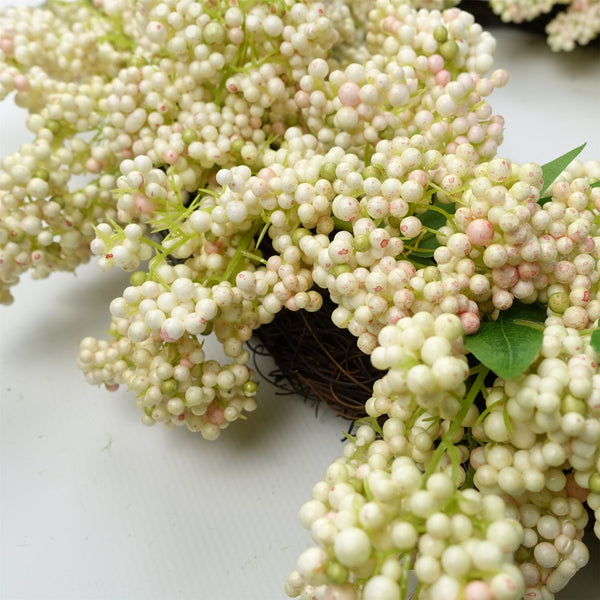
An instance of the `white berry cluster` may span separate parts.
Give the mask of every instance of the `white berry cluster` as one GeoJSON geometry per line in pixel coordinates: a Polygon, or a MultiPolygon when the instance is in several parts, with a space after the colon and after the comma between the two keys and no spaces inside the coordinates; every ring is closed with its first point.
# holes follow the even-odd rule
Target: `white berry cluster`
{"type": "Polygon", "coordinates": [[[228,424],[239,418],[242,412],[255,410],[257,385],[251,378],[253,373],[246,365],[248,354],[243,345],[257,325],[255,311],[247,308],[249,303],[237,289],[226,283],[216,285],[210,290],[192,281],[190,269],[183,265],[170,266],[162,264],[158,275],[165,285],[149,280],[125,289],[122,296],[113,300],[110,306],[112,316],[111,331],[116,339],[111,342],[86,338],[81,342],[78,364],[91,384],[104,384],[110,390],[118,389],[119,384],[125,384],[137,394],[137,406],[144,411],[143,420],[146,424],[161,422],[171,425],[185,425],[192,431],[199,431],[207,439],[215,439],[228,424]],[[225,354],[234,361],[225,367],[214,360],[207,360],[198,337],[209,330],[213,331],[222,343],[225,354]]]}
{"type": "Polygon", "coordinates": [[[343,456],[329,465],[324,479],[313,487],[313,497],[300,508],[300,521],[310,532],[315,545],[300,555],[296,569],[289,575],[285,588],[288,595],[302,599],[393,600],[407,597],[410,570],[414,572],[418,580],[418,597],[423,599],[460,598],[471,600],[485,598],[522,599],[526,582],[511,556],[522,545],[524,529],[511,515],[500,495],[478,493],[475,489],[458,490],[449,475],[441,472],[424,475],[411,458],[404,456],[392,440],[397,436],[398,422],[392,418],[384,424],[382,438],[368,425],[359,426],[355,437],[346,444],[343,456]]]}
{"type": "Polygon", "coordinates": [[[594,220],[600,189],[590,187],[589,177],[575,177],[570,182],[560,177],[548,191],[547,201],[541,206],[539,202],[543,184],[540,167],[534,164],[516,165],[506,159],[494,158],[490,162],[477,165],[460,198],[460,206],[439,233],[446,238],[445,246],[438,247],[434,255],[440,268],[453,270],[458,261],[465,258],[473,262],[471,269],[475,274],[468,283],[472,298],[484,313],[511,307],[515,298],[526,303],[542,301],[569,327],[584,329],[592,325],[600,315],[596,292],[598,276],[596,271],[597,253],[594,220]],[[452,247],[461,250],[463,255],[456,251],[452,254],[452,247]]]}
{"type": "Polygon", "coordinates": [[[493,479],[488,479],[485,471],[474,475],[479,488],[488,488],[517,496],[524,491],[537,492],[544,490],[544,479],[559,477],[562,484],[558,492],[568,484],[561,472],[570,471],[574,482],[582,488],[590,489],[600,468],[600,380],[597,373],[599,356],[590,344],[590,334],[565,327],[557,317],[549,317],[544,328],[544,337],[538,358],[525,373],[508,380],[497,380],[486,396],[487,413],[473,431],[475,437],[486,444],[505,445],[513,456],[509,465],[515,462],[511,477],[501,480],[496,473],[489,473],[493,479]],[[520,467],[516,464],[518,454],[520,467]]]}
{"type": "Polygon", "coordinates": [[[114,213],[115,172],[119,161],[104,143],[91,143],[85,136],[104,132],[105,120],[101,107],[109,82],[115,78],[132,53],[120,45],[113,35],[114,30],[127,32],[132,8],[126,5],[101,12],[86,2],[71,6],[50,2],[44,9],[9,8],[0,17],[0,99],[13,92],[15,103],[29,111],[27,125],[35,140],[22,145],[18,152],[3,158],[0,176],[0,303],[11,302],[10,286],[16,284],[21,274],[29,270],[35,278],[43,278],[57,270],[71,270],[89,258],[89,245],[94,236],[93,226],[114,213]],[[84,174],[92,175],[88,184],[81,184],[75,177],[84,174]]]}
{"type": "MultiPolygon", "coordinates": [[[[184,354],[180,344],[202,345],[196,337],[215,332],[227,355],[242,365],[248,358],[243,346],[257,327],[270,321],[281,309],[317,311],[322,301],[312,284],[327,288],[340,307],[335,320],[343,319],[366,353],[376,348],[378,330],[408,313],[429,308],[459,314],[472,331],[478,327],[478,310],[453,279],[422,289],[436,274],[397,260],[407,241],[420,239],[424,232],[416,215],[430,204],[436,189],[451,192],[457,185],[447,150],[468,156],[470,169],[481,159],[493,156],[502,138],[502,118],[494,115],[485,98],[507,79],[503,70],[484,78],[496,43],[466,12],[418,12],[401,2],[380,2],[369,14],[363,47],[357,42],[360,33],[346,3],[303,5],[290,2],[288,8],[266,10],[260,2],[246,12],[223,6],[223,14],[205,13],[194,3],[183,19],[178,9],[169,12],[162,3],[144,13],[134,58],[145,57],[150,64],[121,70],[102,106],[110,108],[111,129],[125,131],[115,136],[110,151],[124,156],[116,180],[116,222],[98,224],[91,248],[104,271],[114,266],[133,272],[150,258],[148,273],[134,272],[131,289],[111,305],[113,342],[148,345],[175,369],[184,354]],[[344,52],[327,54],[330,49],[349,46],[368,57],[366,64],[340,62],[344,52]],[[388,278],[406,295],[404,311],[381,288],[388,278]],[[183,278],[192,282],[196,290],[179,301],[172,283],[183,278]],[[212,298],[222,312],[208,317],[198,304],[212,298]],[[150,59],[157,43],[165,44],[169,58],[150,59]],[[275,255],[266,259],[259,242],[267,236],[275,255]],[[176,86],[191,85],[191,76],[197,85],[188,92],[176,86]],[[413,304],[408,280],[413,280],[416,297],[413,304]],[[195,37],[199,21],[203,24],[201,39],[195,37]],[[356,309],[356,318],[347,319],[346,312],[356,309]],[[166,74],[178,74],[171,86],[166,74]],[[198,60],[210,50],[206,63],[198,60]]],[[[198,430],[198,409],[185,401],[186,386],[197,384],[187,376],[175,386],[148,380],[147,365],[116,357],[120,369],[89,360],[87,339],[79,361],[91,382],[114,387],[123,383],[144,398],[145,422],[172,420],[198,430]]],[[[228,399],[221,393],[216,404],[225,411],[228,399]]]]}
{"type": "Polygon", "coordinates": [[[489,3],[493,11],[506,22],[522,23],[547,14],[557,5],[567,5],[566,9],[559,12],[546,26],[546,32],[548,36],[548,44],[553,51],[571,51],[578,45],[586,45],[596,38],[600,33],[600,4],[595,0],[490,0],[489,3]]]}
{"type": "Polygon", "coordinates": [[[471,464],[475,466],[474,485],[485,495],[492,493],[511,499],[509,503],[509,514],[523,525],[523,539],[515,554],[526,585],[525,598],[543,598],[562,590],[576,573],[589,562],[589,552],[582,539],[588,520],[588,515],[582,501],[586,497],[583,488],[579,487],[571,475],[566,476],[560,467],[548,467],[546,459],[553,461],[549,454],[553,449],[547,444],[537,444],[527,450],[517,448],[509,444],[491,442],[476,449],[471,456],[471,464]]]}

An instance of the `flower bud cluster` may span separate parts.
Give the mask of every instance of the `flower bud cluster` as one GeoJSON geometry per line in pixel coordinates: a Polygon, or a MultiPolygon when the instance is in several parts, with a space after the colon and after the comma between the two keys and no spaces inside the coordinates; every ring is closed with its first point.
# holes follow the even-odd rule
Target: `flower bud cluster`
{"type": "Polygon", "coordinates": [[[456,315],[444,313],[435,318],[429,312],[417,312],[413,316],[400,319],[397,324],[384,327],[379,333],[378,346],[371,355],[371,361],[376,368],[388,371],[374,386],[374,397],[367,404],[367,412],[373,417],[379,417],[383,414],[394,416],[396,411],[407,411],[411,413],[420,408],[439,414],[442,418],[452,419],[461,407],[455,397],[462,397],[465,392],[464,383],[470,373],[463,345],[463,332],[460,320],[456,315]],[[388,398],[390,406],[383,412],[381,405],[384,398],[388,398]]]}
{"type": "Polygon", "coordinates": [[[591,187],[589,178],[575,177],[569,183],[562,177],[552,184],[550,194],[542,203],[538,202],[543,185],[540,166],[533,164],[517,165],[500,157],[475,166],[470,177],[458,158],[453,161],[454,170],[463,173],[462,182],[464,190],[460,196],[460,206],[439,232],[438,239],[442,244],[433,254],[441,270],[454,271],[461,255],[456,251],[454,257],[448,249],[463,250],[463,257],[472,261],[473,275],[469,282],[470,297],[484,313],[509,309],[515,298],[527,304],[539,300],[547,304],[553,315],[560,315],[565,326],[581,329],[589,327],[600,315],[596,294],[598,276],[596,266],[595,210],[600,190],[591,187]]]}
{"type": "Polygon", "coordinates": [[[509,512],[524,528],[523,540],[516,554],[526,587],[525,597],[538,598],[551,597],[566,586],[575,573],[586,565],[589,559],[589,553],[582,539],[588,516],[581,499],[577,497],[586,491],[575,483],[571,475],[565,476],[561,468],[548,468],[543,472],[544,452],[548,455],[549,448],[544,449],[539,445],[528,451],[516,448],[508,444],[490,442],[474,451],[471,457],[471,463],[475,468],[474,483],[483,495],[498,494],[504,497],[510,497],[509,512]]]}
{"type": "Polygon", "coordinates": [[[103,384],[110,389],[116,389],[121,383],[137,393],[137,405],[144,411],[143,423],[163,422],[171,425],[186,425],[191,431],[199,431],[206,439],[215,439],[221,430],[240,417],[242,411],[252,411],[255,407],[256,384],[252,379],[252,371],[246,366],[249,356],[243,345],[258,324],[256,314],[240,290],[225,282],[209,289],[189,280],[189,269],[181,264],[171,267],[164,264],[157,274],[166,284],[148,279],[139,285],[133,285],[125,289],[122,296],[111,301],[111,332],[115,338],[114,342],[100,341],[90,338],[83,339],[77,363],[91,384],[103,384]],[[207,360],[198,336],[213,330],[233,363],[223,366],[214,360],[207,360]]]}
{"type": "MultiPolygon", "coordinates": [[[[474,480],[479,489],[517,496],[526,491],[532,493],[541,492],[545,486],[558,493],[568,484],[562,471],[569,471],[576,485],[589,490],[600,478],[600,381],[597,374],[598,355],[591,345],[590,334],[565,327],[554,317],[548,317],[539,358],[524,374],[508,381],[498,380],[487,393],[486,402],[489,411],[473,431],[475,438],[500,449],[508,463],[509,470],[498,472],[487,467],[478,470],[474,480]],[[514,465],[507,458],[513,455],[514,465]]],[[[481,461],[481,455],[474,460],[481,461]]]]}
{"type": "Polygon", "coordinates": [[[313,487],[313,497],[300,508],[300,521],[311,533],[315,545],[300,555],[296,569],[289,575],[285,588],[290,597],[326,599],[335,597],[353,600],[379,600],[405,597],[409,570],[413,570],[419,582],[419,598],[430,600],[443,597],[463,597],[467,599],[499,597],[517,600],[521,598],[525,588],[522,575],[510,557],[523,541],[523,527],[509,515],[504,500],[492,494],[482,495],[474,490],[457,490],[450,477],[442,472],[426,477],[409,457],[398,455],[388,440],[386,425],[381,440],[370,425],[362,425],[344,448],[344,455],[329,466],[324,479],[313,487]]]}

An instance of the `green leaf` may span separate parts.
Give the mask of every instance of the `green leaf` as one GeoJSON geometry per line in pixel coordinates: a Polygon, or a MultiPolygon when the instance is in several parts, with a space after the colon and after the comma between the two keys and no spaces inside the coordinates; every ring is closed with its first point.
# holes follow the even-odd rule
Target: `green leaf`
{"type": "Polygon", "coordinates": [[[544,186],[540,193],[540,197],[545,193],[556,179],[565,169],[581,152],[586,145],[585,143],[580,146],[549,162],[542,166],[543,186],[544,186]]]}
{"type": "Polygon", "coordinates": [[[516,302],[510,309],[501,313],[496,321],[482,323],[478,332],[465,338],[465,346],[478,360],[500,377],[504,379],[510,379],[524,372],[532,363],[535,359],[541,346],[543,338],[543,329],[540,325],[544,322],[546,315],[545,309],[538,305],[527,305],[516,302]]]}
{"type": "Polygon", "coordinates": [[[597,354],[600,354],[600,329],[595,329],[597,330],[594,330],[591,336],[590,340],[592,347],[597,354]]]}
{"type": "Polygon", "coordinates": [[[600,187],[600,180],[595,182],[590,185],[590,188],[600,187]]]}
{"type": "Polygon", "coordinates": [[[432,210],[426,210],[428,211],[418,214],[414,214],[421,222],[424,226],[436,230],[445,225],[447,220],[444,215],[439,212],[432,210]]]}

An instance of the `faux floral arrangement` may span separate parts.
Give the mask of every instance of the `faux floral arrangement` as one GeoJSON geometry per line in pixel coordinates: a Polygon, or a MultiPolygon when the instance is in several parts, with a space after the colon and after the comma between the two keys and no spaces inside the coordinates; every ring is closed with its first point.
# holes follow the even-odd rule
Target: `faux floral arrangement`
{"type": "Polygon", "coordinates": [[[10,288],[26,270],[41,279],[56,270],[71,270],[94,255],[102,271],[115,267],[131,272],[131,284],[110,305],[110,340],[83,339],[77,363],[91,384],[132,390],[145,423],[187,427],[209,440],[256,407],[257,387],[244,343],[283,310],[318,312],[325,293],[336,306],[331,321],[356,337],[358,347],[382,373],[364,407],[367,414],[299,513],[315,544],[301,555],[284,588],[290,597],[382,600],[406,598],[411,571],[418,581],[414,598],[512,599],[553,597],[589,559],[582,537],[590,509],[595,512],[594,533],[600,538],[600,458],[598,236],[600,163],[576,161],[582,146],[545,165],[517,164],[497,155],[504,124],[486,100],[496,87],[506,84],[507,72],[492,69],[495,40],[464,10],[418,10],[401,0],[306,2],[171,2],[117,0],[95,4],[50,2],[40,9],[8,9],[0,18],[0,90],[30,112],[27,124],[36,139],[2,161],[0,182],[0,292],[3,302],[11,301],[10,288]],[[224,365],[205,356],[202,339],[214,333],[230,362],[224,365]],[[74,177],[84,174],[88,180],[78,189],[74,177]]]}

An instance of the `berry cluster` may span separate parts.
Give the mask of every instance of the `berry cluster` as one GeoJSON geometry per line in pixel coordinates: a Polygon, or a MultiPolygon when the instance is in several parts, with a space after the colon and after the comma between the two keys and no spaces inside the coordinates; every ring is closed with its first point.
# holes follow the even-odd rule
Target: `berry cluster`
{"type": "Polygon", "coordinates": [[[0,301],[10,302],[10,288],[27,269],[40,278],[57,269],[71,269],[94,254],[102,272],[115,267],[131,273],[130,285],[110,305],[110,340],[83,339],[77,360],[89,383],[114,390],[123,385],[135,393],[144,424],[182,425],[210,440],[256,406],[257,387],[244,343],[282,310],[317,312],[326,292],[335,304],[332,322],[350,332],[376,368],[384,371],[365,407],[369,416],[300,512],[317,545],[303,554],[285,587],[291,597],[394,600],[406,597],[409,572],[415,571],[420,600],[551,598],[588,560],[581,537],[588,518],[583,502],[596,512],[595,532],[600,536],[600,416],[598,360],[600,163],[559,159],[550,165],[518,164],[497,155],[505,124],[486,98],[507,81],[507,72],[493,69],[494,39],[463,10],[414,9],[404,0],[229,2],[107,0],[90,5],[51,3],[41,9],[10,9],[0,19],[0,89],[30,111],[28,124],[36,139],[2,161],[0,180],[0,301]],[[489,360],[481,346],[506,325],[520,331],[509,343],[505,363],[489,360]],[[226,365],[205,355],[202,340],[212,334],[221,343],[226,365]],[[89,180],[78,190],[73,176],[83,174],[89,180]]]}
{"type": "Polygon", "coordinates": [[[471,489],[457,490],[450,474],[440,472],[424,475],[412,459],[403,454],[395,439],[401,434],[403,422],[393,418],[385,421],[381,439],[370,425],[363,425],[345,446],[344,455],[329,466],[324,479],[313,487],[313,497],[300,508],[300,521],[309,530],[316,545],[300,555],[296,569],[289,575],[285,588],[288,595],[306,600],[327,598],[379,600],[405,599],[409,585],[409,572],[413,570],[418,580],[418,597],[423,599],[462,598],[469,600],[488,598],[521,599],[525,591],[525,583],[520,571],[509,557],[518,549],[524,538],[524,529],[500,496],[471,489]]]}
{"type": "Polygon", "coordinates": [[[545,28],[548,36],[548,44],[553,51],[571,51],[578,45],[586,45],[595,39],[600,33],[600,4],[595,0],[489,0],[491,9],[506,22],[522,23],[533,20],[550,12],[558,5],[567,5],[566,10],[561,11],[552,18],[545,28]]]}

